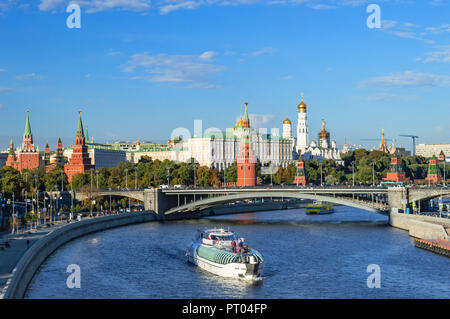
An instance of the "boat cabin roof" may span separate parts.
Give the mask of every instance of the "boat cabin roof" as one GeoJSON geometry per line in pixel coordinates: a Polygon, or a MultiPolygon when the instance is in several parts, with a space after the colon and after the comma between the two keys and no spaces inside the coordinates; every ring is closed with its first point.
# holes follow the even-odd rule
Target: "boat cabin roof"
{"type": "Polygon", "coordinates": [[[226,230],[222,228],[215,228],[213,229],[206,229],[199,231],[207,235],[221,237],[223,237],[234,236],[234,232],[229,230],[226,230]]]}

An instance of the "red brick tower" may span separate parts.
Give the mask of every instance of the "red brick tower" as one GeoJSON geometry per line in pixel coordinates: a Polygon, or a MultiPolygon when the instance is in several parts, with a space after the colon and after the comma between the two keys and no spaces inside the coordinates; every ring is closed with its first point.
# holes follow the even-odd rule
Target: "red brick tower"
{"type": "Polygon", "coordinates": [[[60,138],[58,138],[56,154],[56,161],[55,161],[57,165],[59,165],[63,166],[65,163],[63,152],[63,145],[60,138]]]}
{"type": "Polygon", "coordinates": [[[50,149],[48,146],[48,142],[45,149],[45,153],[44,158],[46,164],[45,168],[47,173],[51,171],[56,168],[57,165],[62,166],[64,166],[66,162],[65,162],[63,154],[63,148],[62,143],[60,138],[59,137],[57,144],[56,157],[54,162],[52,164],[50,161],[50,149]]]}
{"type": "Polygon", "coordinates": [[[297,161],[296,166],[297,166],[296,175],[294,179],[294,184],[301,185],[306,185],[306,175],[304,166],[304,162],[302,160],[298,160],[300,161],[297,161]]]}
{"type": "Polygon", "coordinates": [[[29,112],[27,109],[27,114],[26,125],[24,134],[23,138],[22,147],[18,153],[16,157],[16,162],[12,165],[8,165],[8,162],[6,165],[13,167],[21,172],[25,169],[31,170],[39,167],[41,163],[39,153],[35,147],[33,143],[33,137],[31,131],[31,127],[29,119],[29,112]]]}
{"type": "Polygon", "coordinates": [[[47,167],[50,163],[50,148],[48,144],[48,143],[47,141],[44,151],[44,162],[47,167]]]}
{"type": "Polygon", "coordinates": [[[73,150],[72,155],[68,163],[64,167],[64,171],[68,178],[68,180],[70,183],[74,175],[84,173],[95,167],[91,164],[91,160],[88,153],[88,149],[85,143],[85,139],[82,121],[81,118],[81,111],[79,111],[79,115],[78,126],[75,141],[75,145],[73,146],[73,150]]]}
{"type": "Polygon", "coordinates": [[[383,178],[383,181],[398,182],[405,182],[409,181],[409,178],[406,178],[406,175],[401,165],[401,161],[400,158],[396,157],[392,157],[391,160],[391,166],[386,178],[383,178]]]}
{"type": "Polygon", "coordinates": [[[436,184],[442,181],[443,178],[440,172],[440,170],[438,164],[438,160],[434,154],[433,156],[429,162],[429,168],[427,176],[425,180],[428,182],[436,184]]]}
{"type": "Polygon", "coordinates": [[[243,121],[242,133],[240,141],[240,147],[239,154],[237,158],[237,181],[236,185],[240,187],[251,186],[256,186],[256,157],[253,153],[251,149],[250,140],[250,126],[247,107],[248,103],[244,103],[245,105],[245,111],[243,121]]]}

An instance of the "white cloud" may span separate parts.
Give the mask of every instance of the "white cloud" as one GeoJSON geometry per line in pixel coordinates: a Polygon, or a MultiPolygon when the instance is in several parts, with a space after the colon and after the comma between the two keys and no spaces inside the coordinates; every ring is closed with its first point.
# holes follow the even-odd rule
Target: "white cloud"
{"type": "Polygon", "coordinates": [[[85,78],[89,78],[88,79],[92,77],[93,76],[89,73],[85,75],[85,78]]]}
{"type": "Polygon", "coordinates": [[[292,75],[288,75],[281,77],[280,80],[290,80],[294,78],[292,75]]]}
{"type": "Polygon", "coordinates": [[[171,82],[175,83],[184,82],[190,82],[192,87],[212,88],[213,87],[204,81],[214,74],[225,70],[225,67],[212,64],[197,56],[191,55],[170,55],[166,54],[150,55],[143,53],[139,53],[133,55],[129,61],[122,67],[124,72],[129,73],[139,73],[130,78],[136,80],[144,80],[150,82],[171,82]]]}
{"type": "Polygon", "coordinates": [[[257,56],[265,54],[273,54],[279,51],[278,50],[277,48],[266,47],[252,53],[252,56],[257,56]]]}
{"type": "Polygon", "coordinates": [[[40,0],[39,9],[42,11],[53,11],[65,9],[69,3],[75,3],[79,5],[84,10],[88,13],[92,13],[97,12],[114,10],[131,11],[145,11],[151,9],[150,3],[152,2],[149,0],[79,0],[75,1],[71,0],[40,0]]]}
{"type": "Polygon", "coordinates": [[[7,92],[13,90],[11,88],[7,87],[0,87],[0,92],[7,92]]]}
{"type": "Polygon", "coordinates": [[[440,50],[436,51],[430,52],[425,53],[425,57],[423,58],[419,58],[418,61],[422,61],[423,63],[438,62],[442,62],[446,63],[450,62],[450,45],[446,45],[448,46],[436,46],[436,48],[440,50]]]}
{"type": "Polygon", "coordinates": [[[5,72],[7,71],[4,69],[0,69],[0,73],[5,72]]]}
{"type": "Polygon", "coordinates": [[[425,28],[425,32],[432,34],[449,33],[450,31],[450,24],[443,24],[443,25],[436,27],[429,27],[425,28]]]}
{"type": "Polygon", "coordinates": [[[112,50],[113,49],[109,49],[107,55],[110,56],[115,56],[121,54],[121,52],[112,50]]]}
{"type": "Polygon", "coordinates": [[[398,22],[397,21],[389,20],[382,20],[381,23],[381,27],[384,29],[390,29],[398,25],[398,22]]]}
{"type": "Polygon", "coordinates": [[[376,77],[360,82],[359,85],[360,88],[424,88],[446,86],[450,86],[450,77],[446,76],[428,73],[419,73],[415,71],[407,71],[400,73],[396,73],[389,75],[384,76],[376,77]]]}
{"type": "Polygon", "coordinates": [[[23,80],[36,79],[41,79],[42,77],[34,73],[29,73],[31,74],[20,75],[22,76],[18,76],[14,77],[18,80],[22,80],[21,81],[23,80]]]}
{"type": "Polygon", "coordinates": [[[206,61],[210,61],[218,54],[213,51],[207,51],[203,53],[202,53],[199,58],[206,61]]]}
{"type": "Polygon", "coordinates": [[[187,1],[183,2],[161,6],[159,9],[159,11],[161,15],[165,15],[171,12],[178,10],[190,10],[198,8],[201,4],[199,2],[191,1],[187,1]]]}
{"type": "Polygon", "coordinates": [[[309,7],[316,10],[325,10],[337,8],[335,5],[320,4],[316,4],[314,5],[310,5],[309,7]]]}

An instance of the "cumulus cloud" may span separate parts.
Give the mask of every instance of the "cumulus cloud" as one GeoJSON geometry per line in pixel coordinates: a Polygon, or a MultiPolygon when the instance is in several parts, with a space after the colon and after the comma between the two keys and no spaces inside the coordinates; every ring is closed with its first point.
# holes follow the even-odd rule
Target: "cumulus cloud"
{"type": "Polygon", "coordinates": [[[414,71],[406,71],[404,72],[396,73],[384,76],[375,77],[358,83],[360,88],[426,88],[435,87],[450,86],[450,77],[442,75],[427,73],[421,73],[414,71]]]}

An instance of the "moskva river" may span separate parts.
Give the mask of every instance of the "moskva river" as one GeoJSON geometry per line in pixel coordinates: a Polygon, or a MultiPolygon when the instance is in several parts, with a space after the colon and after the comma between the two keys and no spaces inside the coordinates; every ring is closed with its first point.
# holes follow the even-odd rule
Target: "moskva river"
{"type": "MultiPolygon", "coordinates": [[[[27,291],[26,298],[450,298],[450,259],[415,247],[407,232],[395,229],[387,225],[385,216],[339,205],[331,215],[305,215],[305,209],[272,211],[213,217],[201,220],[168,222],[164,223],[153,222],[123,227],[92,234],[70,242],[59,249],[47,259],[35,276],[27,291]],[[256,285],[237,280],[221,278],[205,272],[186,262],[184,254],[197,229],[205,227],[222,226],[234,231],[245,239],[248,244],[262,253],[265,259],[265,279],[256,285]],[[66,281],[69,275],[66,271],[70,264],[80,265],[81,288],[68,288],[66,281]],[[379,265],[379,288],[368,288],[368,277],[376,273],[367,267],[373,264],[379,265]]],[[[369,283],[375,283],[373,275],[369,283]]]]}

